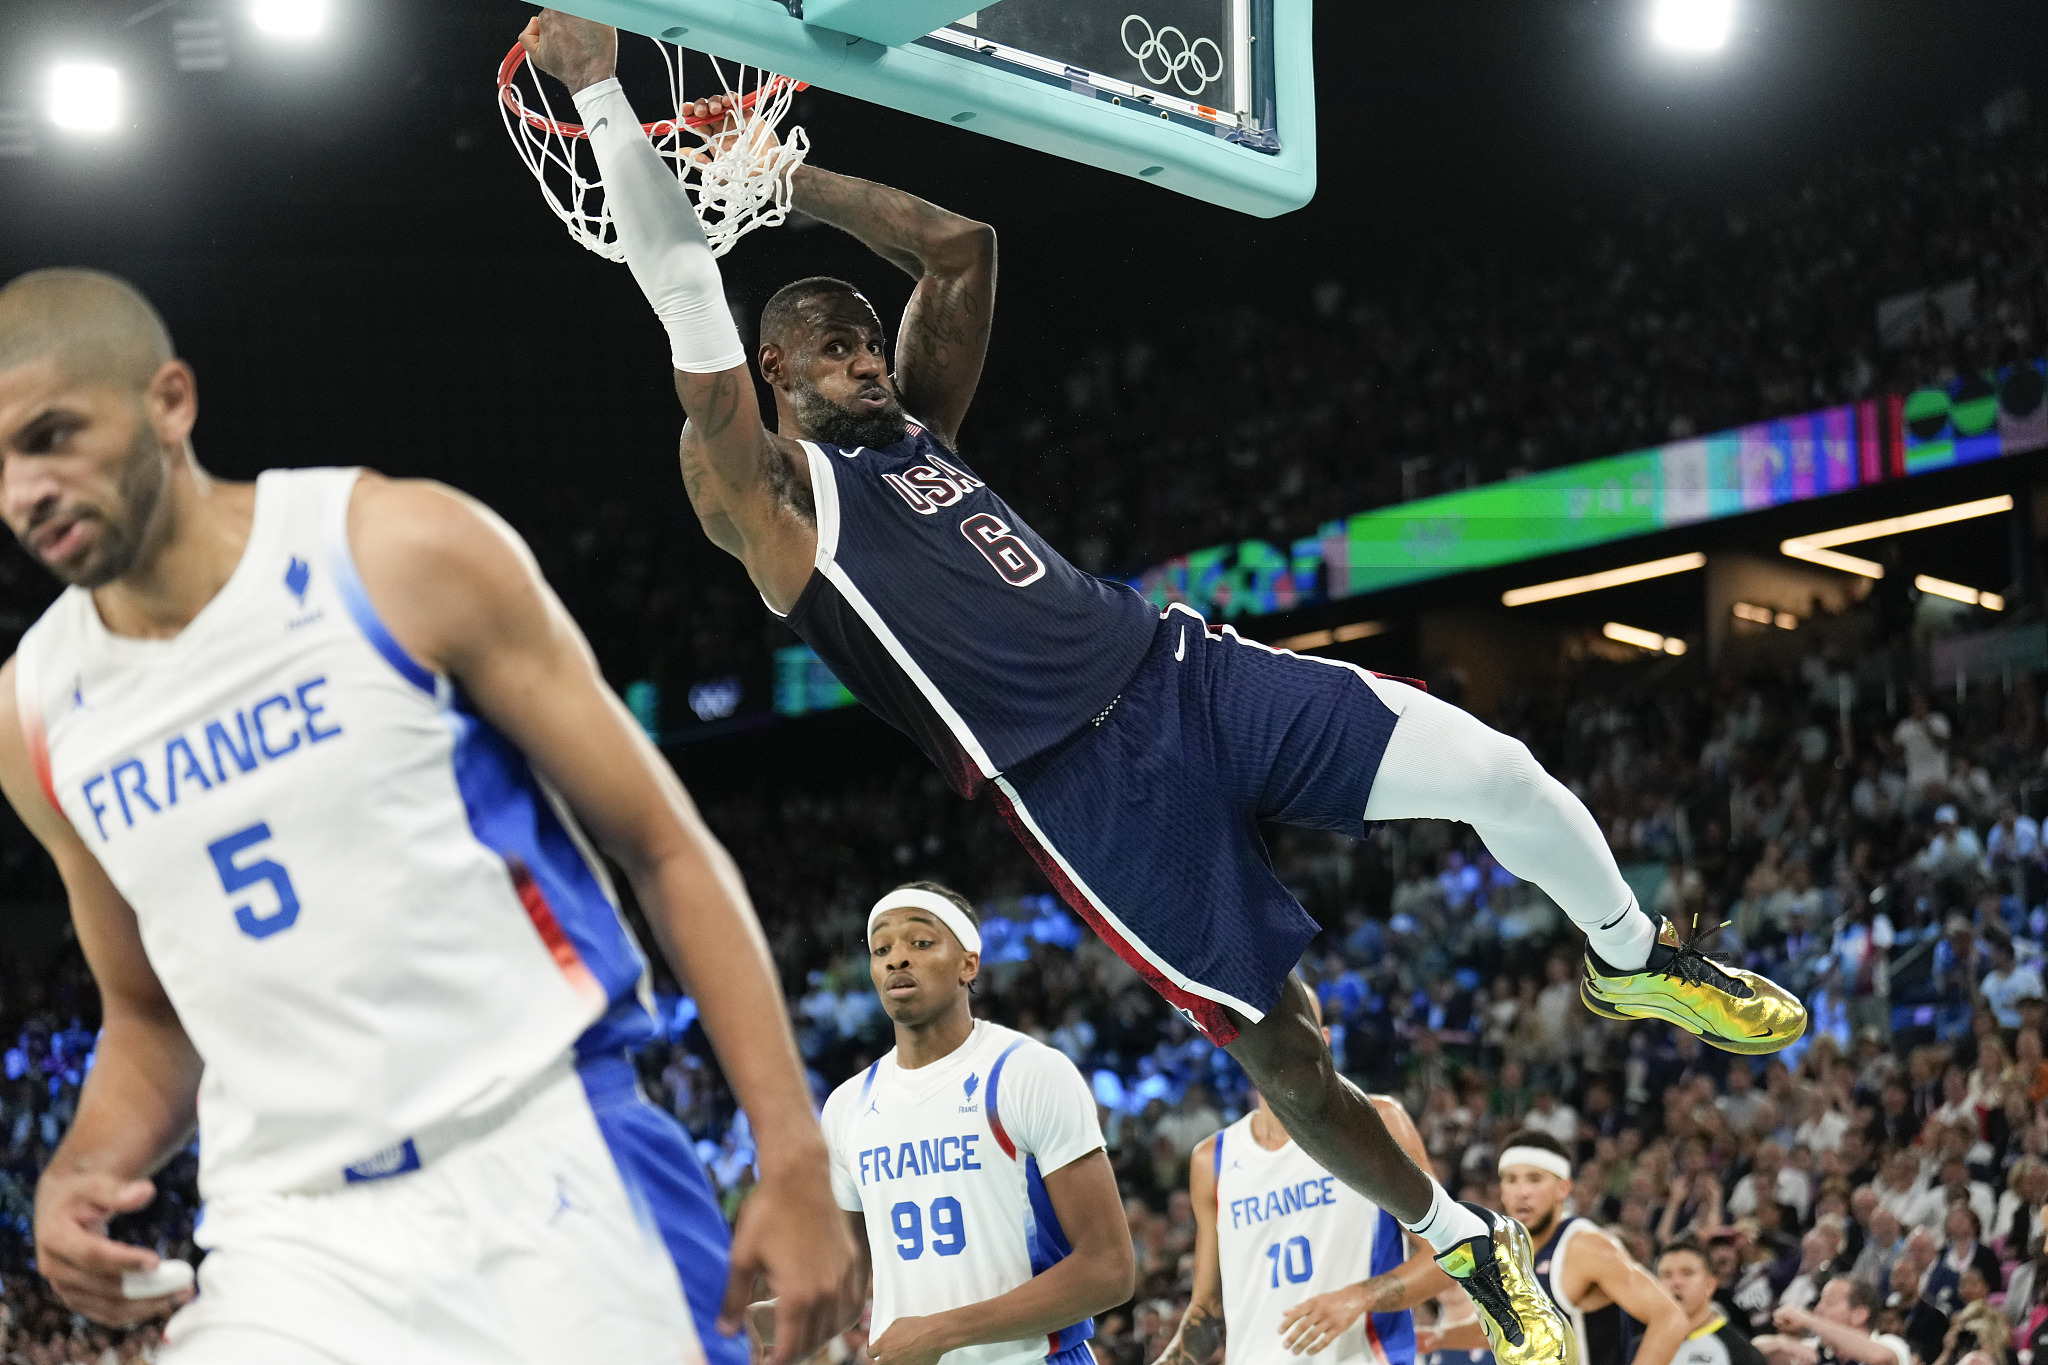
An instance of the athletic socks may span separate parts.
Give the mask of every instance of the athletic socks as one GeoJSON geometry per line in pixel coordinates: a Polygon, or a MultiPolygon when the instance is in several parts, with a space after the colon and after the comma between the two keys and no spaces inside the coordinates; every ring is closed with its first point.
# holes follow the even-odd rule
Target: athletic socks
{"type": "Polygon", "coordinates": [[[1490,1234],[1490,1228],[1472,1210],[1453,1200],[1441,1184],[1431,1178],[1432,1202],[1429,1209],[1419,1222],[1404,1224],[1408,1229],[1429,1243],[1436,1253],[1441,1254],[1469,1239],[1490,1234]]]}
{"type": "Polygon", "coordinates": [[[1632,896],[1623,909],[1601,921],[1589,923],[1574,918],[1586,935],[1589,949],[1606,965],[1624,972],[1639,971],[1647,965],[1658,934],[1658,924],[1643,911],[1632,896]]]}

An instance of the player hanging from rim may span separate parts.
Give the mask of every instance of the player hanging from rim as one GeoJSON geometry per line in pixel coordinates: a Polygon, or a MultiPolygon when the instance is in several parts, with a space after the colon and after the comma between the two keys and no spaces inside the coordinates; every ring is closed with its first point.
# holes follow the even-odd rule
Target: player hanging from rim
{"type": "MultiPolygon", "coordinates": [[[[1188,1185],[1197,1227],[1191,1300],[1158,1365],[1208,1365],[1224,1352],[1231,1365],[1284,1365],[1298,1355],[1314,1355],[1331,1365],[1413,1365],[1418,1351],[1410,1308],[1428,1299],[1458,1292],[1425,1243],[1413,1256],[1406,1255],[1409,1237],[1397,1220],[1324,1172],[1294,1141],[1262,1096],[1253,1112],[1193,1148],[1188,1185]]],[[[1429,1160],[1419,1134],[1399,1100],[1376,1094],[1368,1098],[1397,1141],[1419,1165],[1429,1160]]]]}
{"type": "Polygon", "coordinates": [[[70,1308],[124,1326],[188,1302],[166,1327],[166,1365],[384,1365],[401,1360],[745,1365],[740,1312],[760,1271],[785,1290],[785,1359],[799,1359],[858,1311],[860,1264],[833,1211],[825,1157],[765,944],[736,870],[664,763],[600,678],[588,648],[513,532],[482,507],[441,487],[342,469],[272,470],[252,485],[214,480],[192,451],[197,383],[150,304],[121,281],[84,271],[41,271],[0,289],[0,511],[27,551],[69,585],[0,670],[0,788],[57,863],[104,1012],[95,1065],[36,1192],[36,1264],[70,1308]],[[579,823],[618,860],[703,1018],[759,1142],[762,1179],[732,1239],[686,1132],[640,1096],[628,1048],[653,1036],[642,958],[579,823]],[[163,1277],[180,1266],[107,1236],[108,1219],[151,1202],[151,1174],[190,1140],[197,1122],[205,1211],[198,1299],[163,1277]]]}
{"type": "Polygon", "coordinates": [[[615,76],[616,33],[604,26],[543,10],[522,38],[534,65],[566,83],[586,124],[627,263],[668,332],[677,393],[687,415],[681,454],[685,488],[711,541],[742,559],[757,589],[861,701],[914,738],[965,797],[986,791],[1066,901],[1161,993],[1242,1064],[1293,1136],[1323,1167],[1423,1236],[1474,1296],[1503,1365],[1563,1359],[1570,1337],[1531,1277],[1526,1236],[1511,1220],[1456,1202],[1398,1146],[1361,1092],[1339,1077],[1293,967],[1318,927],[1271,872],[1256,827],[1262,818],[1360,835],[1366,821],[1428,817],[1469,821],[1503,865],[1539,885],[1589,934],[1582,996],[1602,1014],[1670,1018],[1730,1051],[1776,1051],[1804,1031],[1803,1007],[1765,979],[1718,965],[1638,909],[1591,814],[1519,744],[1422,691],[1342,664],[1252,646],[1181,606],[1159,614],[1127,587],[1080,574],[967,469],[953,447],[982,373],[996,281],[993,231],[899,191],[804,166],[793,177],[795,207],[851,233],[916,279],[891,377],[882,326],[864,297],[841,280],[807,279],[782,289],[763,309],[760,368],[776,394],[779,434],[764,429],[747,359],[691,202],[648,142],[615,76]]]}
{"type": "Polygon", "coordinates": [[[1762,1355],[1720,1309],[1714,1298],[1718,1285],[1704,1248],[1695,1240],[1685,1236],[1666,1245],[1656,1258],[1657,1281],[1686,1314],[1687,1334],[1675,1359],[1675,1365],[1766,1365],[1762,1355]]]}
{"type": "MultiPolygon", "coordinates": [[[[1591,1220],[1565,1212],[1572,1192],[1572,1166],[1566,1149],[1548,1133],[1525,1129],[1507,1138],[1497,1162],[1502,1210],[1526,1226],[1537,1247],[1535,1269],[1540,1287],[1564,1314],[1576,1339],[1582,1365],[1668,1365],[1687,1335],[1686,1313],[1613,1238],[1591,1220]],[[1643,1325],[1643,1334],[1631,1350],[1624,1313],[1643,1325]]],[[[1455,1329],[1425,1342],[1424,1349],[1484,1349],[1478,1331],[1455,1329]]]]}
{"type": "Polygon", "coordinates": [[[1135,1281],[1135,1255],[1090,1087],[1066,1056],[1011,1029],[972,1017],[970,1004],[981,944],[977,915],[963,896],[935,883],[913,882],[882,895],[868,916],[871,978],[894,1027],[895,1048],[832,1093],[822,1113],[835,1193],[872,1265],[873,1303],[869,1357],[879,1365],[1092,1365],[1093,1317],[1129,1300],[1135,1281]]]}

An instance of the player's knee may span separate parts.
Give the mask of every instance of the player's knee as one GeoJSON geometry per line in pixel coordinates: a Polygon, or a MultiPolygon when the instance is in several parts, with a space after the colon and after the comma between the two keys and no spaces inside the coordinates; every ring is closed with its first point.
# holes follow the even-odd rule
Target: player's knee
{"type": "Polygon", "coordinates": [[[1247,1027],[1228,1049],[1284,1122],[1315,1118],[1332,1101],[1340,1084],[1329,1048],[1312,1018],[1286,1008],[1274,1010],[1258,1023],[1247,1027]]]}
{"type": "MultiPolygon", "coordinates": [[[[1485,758],[1487,800],[1484,804],[1484,816],[1504,824],[1519,827],[1531,824],[1550,803],[1550,778],[1523,741],[1492,731],[1485,758]]],[[[1472,823],[1481,826],[1481,818],[1475,818],[1472,823]]]]}

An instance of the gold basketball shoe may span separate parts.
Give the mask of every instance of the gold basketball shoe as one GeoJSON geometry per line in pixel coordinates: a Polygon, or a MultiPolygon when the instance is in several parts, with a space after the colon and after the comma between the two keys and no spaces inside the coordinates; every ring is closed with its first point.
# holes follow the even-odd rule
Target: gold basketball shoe
{"type": "Polygon", "coordinates": [[[1470,1203],[1465,1205],[1490,1227],[1490,1235],[1467,1239],[1435,1257],[1436,1263],[1470,1295],[1479,1311],[1480,1322],[1499,1365],[1578,1365],[1577,1339],[1535,1277],[1531,1239],[1521,1222],[1470,1203]]]}
{"type": "Polygon", "coordinates": [[[1804,1034],[1808,1012],[1794,996],[1763,976],[1711,960],[1691,941],[1680,941],[1671,922],[1664,920],[1645,967],[1629,973],[1606,964],[1589,948],[1586,954],[1581,993],[1584,1004],[1595,1013],[1613,1019],[1659,1018],[1678,1025],[1716,1048],[1733,1053],[1762,1054],[1777,1052],[1804,1034]]]}

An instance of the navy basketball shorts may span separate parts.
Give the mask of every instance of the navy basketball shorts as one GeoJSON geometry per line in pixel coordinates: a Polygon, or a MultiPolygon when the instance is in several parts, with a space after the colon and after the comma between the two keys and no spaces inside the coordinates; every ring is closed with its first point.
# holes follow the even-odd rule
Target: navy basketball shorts
{"type": "Polygon", "coordinates": [[[1319,927],[1274,874],[1258,826],[1262,819],[1362,836],[1365,806],[1398,715],[1377,694],[1374,676],[1352,665],[1288,653],[1242,640],[1232,628],[1213,629],[1196,613],[1178,605],[1163,613],[1150,651],[1111,709],[1077,733],[997,778],[991,791],[1004,817],[1068,904],[1156,990],[1220,1046],[1239,1033],[1230,1011],[1255,1022],[1277,1003],[1285,982],[1319,927]]]}

